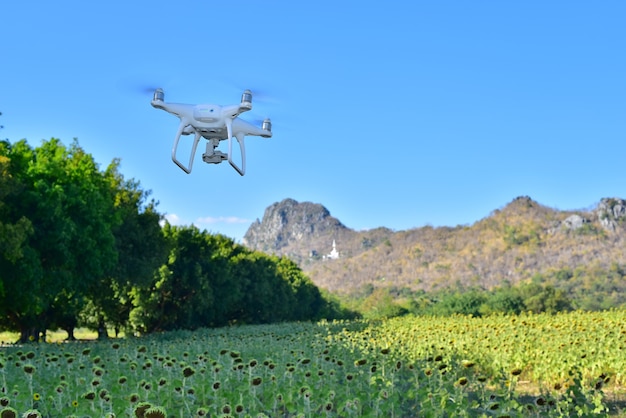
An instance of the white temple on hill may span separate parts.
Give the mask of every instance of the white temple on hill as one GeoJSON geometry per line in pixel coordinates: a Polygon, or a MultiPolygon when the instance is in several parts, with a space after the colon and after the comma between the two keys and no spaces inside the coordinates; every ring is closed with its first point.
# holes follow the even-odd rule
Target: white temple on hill
{"type": "Polygon", "coordinates": [[[340,256],[339,252],[337,251],[336,246],[335,240],[333,240],[332,247],[332,249],[330,253],[324,256],[324,259],[338,259],[340,256]]]}

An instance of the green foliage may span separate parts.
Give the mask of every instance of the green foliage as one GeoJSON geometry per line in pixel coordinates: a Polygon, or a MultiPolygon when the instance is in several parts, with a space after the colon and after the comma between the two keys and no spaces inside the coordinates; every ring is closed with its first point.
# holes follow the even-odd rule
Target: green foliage
{"type": "Polygon", "coordinates": [[[289,284],[290,291],[295,298],[295,305],[291,310],[291,316],[292,320],[303,320],[320,319],[324,318],[328,319],[332,319],[334,315],[330,312],[330,316],[321,312],[328,311],[327,302],[323,297],[320,291],[308,277],[303,272],[296,263],[286,257],[281,257],[277,259],[273,258],[277,263],[277,272],[279,276],[289,284]]]}
{"type": "MultiPolygon", "coordinates": [[[[515,222],[512,224],[506,223],[507,221],[503,224],[502,238],[506,244],[508,249],[523,246],[535,248],[541,244],[541,236],[540,232],[542,228],[540,225],[533,221],[522,222],[514,217],[511,217],[507,222],[515,222]]],[[[525,208],[527,210],[533,206],[529,206],[525,208]]]]}
{"type": "MultiPolygon", "coordinates": [[[[19,194],[21,187],[19,180],[14,177],[11,171],[10,160],[6,155],[8,152],[8,144],[5,142],[0,142],[0,271],[7,271],[24,257],[28,237],[33,234],[32,223],[25,217],[13,212],[11,207],[7,205],[6,201],[14,199],[19,194]]],[[[2,279],[0,281],[0,316],[6,314],[4,299],[6,295],[2,279]]]]}
{"type": "Polygon", "coordinates": [[[131,296],[134,288],[149,286],[157,268],[165,262],[168,250],[166,241],[159,223],[162,217],[156,210],[157,203],[153,200],[147,201],[151,193],[142,190],[138,181],[126,180],[119,172],[119,160],[114,160],[108,167],[104,174],[111,187],[111,191],[118,223],[113,231],[116,241],[118,260],[109,280],[100,282],[101,287],[92,289],[90,301],[96,309],[91,323],[101,328],[103,321],[120,328],[127,324],[133,305],[131,296]],[[97,318],[97,325],[93,320],[97,318]]]}
{"type": "Polygon", "coordinates": [[[486,302],[486,298],[482,291],[471,290],[470,291],[445,293],[438,303],[432,305],[431,310],[434,315],[448,315],[457,314],[473,316],[480,316],[481,312],[481,306],[486,302]]]}
{"type": "MultiPolygon", "coordinates": [[[[507,282],[488,290],[478,287],[465,287],[460,282],[454,287],[428,292],[421,290],[415,291],[408,288],[397,289],[393,287],[378,289],[367,283],[350,296],[344,298],[349,305],[366,317],[375,316],[372,300],[378,300],[385,291],[394,297],[388,302],[403,306],[413,313],[433,315],[449,315],[458,314],[480,316],[500,313],[509,314],[518,314],[525,311],[537,313],[555,313],[573,310],[598,311],[626,307],[626,265],[613,262],[607,270],[598,264],[587,265],[572,269],[566,267],[535,275],[529,280],[513,286],[507,282]],[[376,292],[376,296],[368,300],[376,292]]],[[[402,315],[404,311],[397,311],[395,315],[402,315]]]]}
{"type": "Polygon", "coordinates": [[[137,289],[135,303],[137,307],[132,314],[135,325],[143,331],[171,330],[179,328],[190,329],[206,326],[224,325],[225,321],[219,322],[219,318],[233,309],[233,301],[239,297],[239,289],[236,282],[232,280],[227,267],[228,257],[234,255],[227,247],[233,247],[233,242],[222,236],[215,236],[201,231],[194,227],[176,227],[166,223],[162,230],[170,251],[166,263],[160,266],[155,275],[153,282],[147,287],[137,289]]]}
{"type": "Polygon", "coordinates": [[[10,159],[4,155],[7,153],[7,144],[0,141],[0,262],[7,262],[11,263],[16,261],[23,256],[23,247],[27,239],[33,232],[32,225],[30,221],[23,216],[18,216],[12,212],[10,207],[4,202],[11,199],[20,192],[21,186],[19,182],[13,175],[10,170],[10,159]]]}
{"type": "Polygon", "coordinates": [[[383,319],[401,316],[409,312],[408,310],[396,302],[388,290],[383,288],[378,288],[373,290],[371,294],[365,298],[360,307],[364,317],[368,319],[383,319]]]}
{"type": "Polygon", "coordinates": [[[464,315],[476,317],[494,314],[519,314],[526,311],[537,313],[554,313],[572,310],[572,302],[563,290],[547,285],[530,283],[519,286],[512,286],[508,284],[495,288],[490,291],[478,288],[469,288],[447,289],[433,292],[417,291],[412,291],[407,288],[397,289],[392,287],[384,288],[370,288],[366,286],[370,291],[357,293],[352,299],[347,299],[347,303],[360,313],[364,318],[389,318],[403,315],[410,312],[415,314],[441,316],[464,315]]]}
{"type": "Polygon", "coordinates": [[[309,320],[328,315],[333,316],[333,306],[324,299],[317,288],[290,259],[269,256],[259,252],[251,251],[222,235],[213,235],[193,227],[177,227],[166,224],[162,230],[171,250],[167,262],[159,268],[154,281],[150,286],[136,291],[136,309],[132,314],[134,322],[139,329],[148,332],[178,329],[195,329],[208,326],[220,326],[237,323],[255,324],[294,320],[309,320]]]}
{"type": "Polygon", "coordinates": [[[571,310],[571,302],[563,290],[557,289],[551,286],[543,286],[531,284],[521,286],[520,291],[523,298],[526,310],[536,313],[540,313],[545,312],[554,314],[554,313],[571,310]]]}
{"type": "Polygon", "coordinates": [[[32,149],[22,140],[13,145],[3,142],[2,150],[9,162],[8,173],[19,185],[19,192],[3,197],[11,217],[27,219],[32,226],[32,231],[23,247],[24,256],[19,263],[10,263],[3,271],[4,288],[7,295],[4,320],[6,326],[21,329],[23,341],[30,337],[38,338],[37,328],[48,326],[68,316],[75,316],[79,312],[64,312],[74,306],[57,302],[57,298],[65,292],[69,298],[79,299],[83,297],[89,285],[100,279],[111,271],[116,262],[115,239],[111,232],[114,222],[112,202],[108,199],[108,187],[92,157],[84,152],[75,141],[68,149],[57,140],[44,141],[40,147],[32,149]]]}
{"type": "Polygon", "coordinates": [[[485,295],[484,303],[480,306],[479,310],[482,315],[488,315],[497,313],[510,314],[519,314],[523,311],[528,310],[523,298],[516,289],[506,288],[501,288],[491,294],[485,295]]]}

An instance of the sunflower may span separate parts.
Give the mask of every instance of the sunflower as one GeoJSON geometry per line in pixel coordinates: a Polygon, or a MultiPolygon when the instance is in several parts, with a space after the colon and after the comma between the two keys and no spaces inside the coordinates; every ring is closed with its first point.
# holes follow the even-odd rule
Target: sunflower
{"type": "Polygon", "coordinates": [[[183,373],[184,377],[191,377],[194,373],[195,375],[195,370],[191,366],[187,366],[183,369],[183,373]]]}
{"type": "Polygon", "coordinates": [[[134,411],[134,416],[138,418],[145,417],[145,412],[153,406],[150,403],[146,402],[140,402],[135,406],[134,411]]]}
{"type": "Polygon", "coordinates": [[[11,407],[6,407],[0,411],[0,418],[17,418],[17,411],[11,407]]]}
{"type": "Polygon", "coordinates": [[[153,406],[145,410],[143,414],[144,418],[166,418],[167,416],[165,409],[161,407],[157,406],[153,406]]]}

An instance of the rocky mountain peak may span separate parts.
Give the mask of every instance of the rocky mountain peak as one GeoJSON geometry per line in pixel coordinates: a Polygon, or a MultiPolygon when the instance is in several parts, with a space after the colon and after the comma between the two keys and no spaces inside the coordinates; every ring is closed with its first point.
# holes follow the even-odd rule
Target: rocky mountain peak
{"type": "Polygon", "coordinates": [[[502,211],[503,212],[520,213],[524,213],[535,210],[540,209],[541,205],[528,196],[518,196],[506,205],[502,211]]]}
{"type": "Polygon", "coordinates": [[[626,200],[619,198],[602,198],[595,211],[601,225],[608,231],[615,232],[619,224],[626,222],[626,200]]]}
{"type": "Polygon", "coordinates": [[[322,237],[331,237],[349,229],[338,220],[331,216],[330,212],[322,205],[309,202],[299,202],[289,198],[271,205],[266,209],[262,220],[257,219],[250,227],[243,238],[243,245],[269,252],[277,252],[282,248],[295,243],[310,241],[322,237]]]}

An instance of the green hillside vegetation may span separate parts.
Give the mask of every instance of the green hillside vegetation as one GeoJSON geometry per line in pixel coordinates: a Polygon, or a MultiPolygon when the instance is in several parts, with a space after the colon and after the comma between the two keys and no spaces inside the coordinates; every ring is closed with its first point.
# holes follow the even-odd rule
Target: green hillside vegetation
{"type": "Polygon", "coordinates": [[[105,337],[107,327],[132,333],[217,326],[233,323],[253,324],[292,320],[309,320],[342,316],[337,303],[327,300],[296,264],[286,258],[271,256],[250,250],[223,236],[210,234],[192,227],[159,226],[163,216],[157,212],[157,201],[149,199],[150,193],[141,189],[139,182],[125,179],[119,171],[119,161],[115,160],[103,171],[75,140],[68,148],[55,138],[33,149],[23,140],[12,144],[7,141],[0,142],[0,330],[19,331],[21,342],[36,341],[45,336],[46,329],[64,329],[72,339],[77,326],[86,326],[99,331],[101,337],[105,337]]]}

